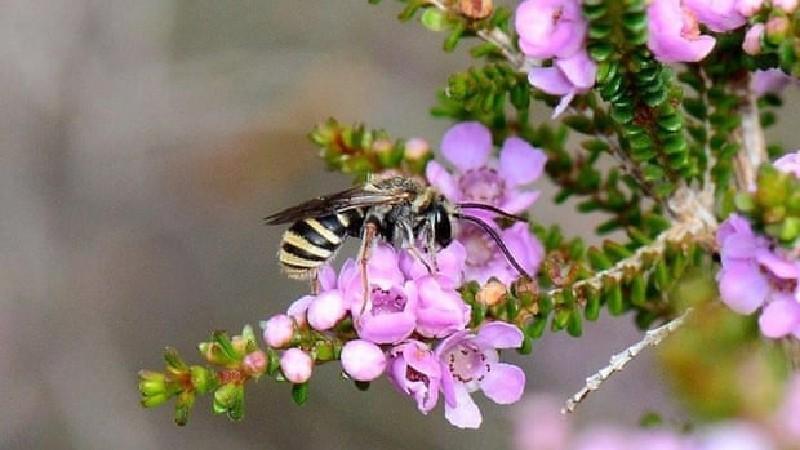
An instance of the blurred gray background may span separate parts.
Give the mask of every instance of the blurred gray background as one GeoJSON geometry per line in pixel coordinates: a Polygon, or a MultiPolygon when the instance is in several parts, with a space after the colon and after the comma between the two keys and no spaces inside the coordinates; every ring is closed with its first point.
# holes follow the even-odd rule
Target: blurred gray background
{"type": "MultiPolygon", "coordinates": [[[[199,400],[188,428],[174,427],[169,406],[146,411],[139,407],[135,373],[141,368],[162,368],[161,349],[170,344],[197,362],[194,345],[216,327],[236,331],[282,310],[307,286],[284,279],[274,261],[281,229],[265,229],[259,222],[266,213],[347,185],[347,177],[325,173],[305,135],[314,124],[332,115],[344,121],[361,120],[399,136],[420,136],[437,145],[447,123],[430,119],[426,111],[449,74],[471,64],[463,49],[452,56],[440,52],[442,36],[394,20],[399,6],[390,0],[371,8],[365,0],[309,1],[279,0],[0,0],[0,359],[0,448],[158,449],[167,448],[370,449],[480,449],[509,447],[513,409],[481,401],[485,422],[479,432],[450,428],[439,408],[426,417],[382,380],[364,394],[340,379],[334,365],[316,370],[307,406],[294,407],[287,386],[266,382],[250,387],[245,422],[234,424],[211,414],[207,399],[199,400]]],[[[530,357],[508,356],[526,367],[529,392],[548,391],[566,398],[613,353],[639,337],[629,319],[605,320],[587,326],[582,340],[548,334],[530,357]]],[[[671,418],[681,418],[648,354],[590,399],[579,412],[578,419],[632,423],[647,409],[659,410],[671,418]]],[[[551,205],[552,190],[543,179],[539,184],[546,192],[534,209],[542,223],[562,222],[567,232],[590,236],[591,222],[574,219],[572,208],[551,205]]]]}

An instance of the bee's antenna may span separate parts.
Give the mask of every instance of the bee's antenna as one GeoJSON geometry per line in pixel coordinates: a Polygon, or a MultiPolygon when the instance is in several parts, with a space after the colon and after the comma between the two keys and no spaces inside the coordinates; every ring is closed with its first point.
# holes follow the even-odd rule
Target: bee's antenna
{"type": "Polygon", "coordinates": [[[477,203],[460,203],[456,205],[463,209],[479,209],[491,211],[500,215],[503,217],[517,221],[524,222],[528,223],[528,218],[518,215],[514,215],[492,205],[477,203]]]}
{"type": "Polygon", "coordinates": [[[531,278],[530,274],[525,271],[513,256],[510,251],[502,240],[498,233],[485,222],[477,217],[458,213],[453,215],[457,218],[466,220],[478,226],[489,235],[498,246],[512,266],[517,270],[519,274],[531,278]]]}

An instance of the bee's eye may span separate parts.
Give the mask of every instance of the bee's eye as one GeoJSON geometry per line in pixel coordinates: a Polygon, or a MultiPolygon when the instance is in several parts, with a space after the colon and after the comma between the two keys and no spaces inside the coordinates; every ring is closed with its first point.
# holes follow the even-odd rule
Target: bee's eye
{"type": "Polygon", "coordinates": [[[433,219],[434,221],[434,227],[436,239],[436,243],[442,247],[445,247],[452,242],[452,230],[450,218],[443,206],[437,205],[434,209],[433,219]]]}

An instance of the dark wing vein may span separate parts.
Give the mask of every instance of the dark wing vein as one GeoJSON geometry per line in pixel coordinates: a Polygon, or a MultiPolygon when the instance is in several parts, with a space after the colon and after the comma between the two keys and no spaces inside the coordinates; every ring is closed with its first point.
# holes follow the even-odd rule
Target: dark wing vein
{"type": "Polygon", "coordinates": [[[406,192],[384,192],[364,189],[364,186],[359,186],[329,195],[316,198],[273,214],[264,219],[265,225],[274,225],[290,223],[307,218],[318,217],[349,209],[397,202],[398,200],[406,198],[406,192]]]}

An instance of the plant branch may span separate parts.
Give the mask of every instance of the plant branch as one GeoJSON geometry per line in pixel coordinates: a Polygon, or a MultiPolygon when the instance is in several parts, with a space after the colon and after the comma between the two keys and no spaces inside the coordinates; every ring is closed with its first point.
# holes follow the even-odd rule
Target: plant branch
{"type": "Polygon", "coordinates": [[[625,366],[646,348],[659,345],[666,337],[670,335],[684,324],[687,317],[693,309],[689,308],[681,315],[667,323],[659,327],[646,332],[644,338],[640,341],[621,352],[612,356],[608,365],[601,369],[596,373],[586,379],[586,383],[584,387],[565,402],[565,407],[561,410],[562,414],[570,413],[574,412],[576,408],[591,392],[595,391],[609,378],[615,373],[623,370],[625,366]]]}
{"type": "Polygon", "coordinates": [[[763,129],[760,123],[760,116],[756,96],[752,89],[747,88],[745,92],[745,98],[740,110],[742,119],[741,128],[741,134],[742,148],[736,157],[736,177],[739,189],[745,191],[755,190],[757,170],[760,165],[768,161],[763,129]]]}

